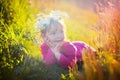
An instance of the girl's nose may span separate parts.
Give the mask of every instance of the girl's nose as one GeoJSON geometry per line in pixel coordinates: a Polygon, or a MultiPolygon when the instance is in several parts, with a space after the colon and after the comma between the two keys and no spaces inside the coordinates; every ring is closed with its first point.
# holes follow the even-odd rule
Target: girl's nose
{"type": "Polygon", "coordinates": [[[56,34],[56,38],[60,39],[58,38],[60,38],[60,34],[56,34]]]}
{"type": "Polygon", "coordinates": [[[59,39],[63,38],[65,36],[62,34],[56,34],[56,37],[59,39]]]}

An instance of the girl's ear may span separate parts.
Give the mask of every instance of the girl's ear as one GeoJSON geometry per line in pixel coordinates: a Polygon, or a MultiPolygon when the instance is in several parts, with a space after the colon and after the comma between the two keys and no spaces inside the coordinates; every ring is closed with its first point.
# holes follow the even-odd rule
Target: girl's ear
{"type": "Polygon", "coordinates": [[[45,35],[43,34],[41,34],[42,39],[45,40],[45,35]]]}
{"type": "Polygon", "coordinates": [[[48,38],[43,34],[41,34],[41,36],[43,40],[43,41],[47,43],[48,42],[48,38]]]}
{"type": "Polygon", "coordinates": [[[42,39],[45,41],[46,41],[46,37],[45,34],[41,34],[42,39]]]}
{"type": "Polygon", "coordinates": [[[41,36],[43,38],[45,38],[45,34],[42,33],[41,36]]]}

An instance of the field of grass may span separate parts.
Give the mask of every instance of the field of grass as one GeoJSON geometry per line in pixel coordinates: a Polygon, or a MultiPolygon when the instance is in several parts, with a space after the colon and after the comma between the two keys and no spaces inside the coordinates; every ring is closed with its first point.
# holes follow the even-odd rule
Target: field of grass
{"type": "Polygon", "coordinates": [[[46,0],[1,0],[0,3],[1,7],[0,8],[0,24],[0,76],[0,80],[119,80],[120,78],[120,68],[119,70],[120,64],[120,35],[119,37],[120,31],[120,10],[119,1],[115,0],[112,2],[108,2],[107,0],[103,0],[105,4],[99,4],[99,2],[96,6],[96,13],[91,10],[78,7],[76,4],[64,1],[46,0]],[[46,67],[42,60],[42,57],[39,46],[42,41],[41,36],[40,38],[40,33],[36,31],[34,26],[35,22],[36,14],[41,13],[48,14],[52,10],[59,10],[67,13],[69,17],[65,18],[66,32],[66,39],[70,41],[83,41],[94,47],[97,51],[97,58],[93,55],[91,55],[91,52],[87,51],[83,51],[84,70],[82,71],[78,71],[78,66],[76,66],[68,71],[63,69],[59,66],[58,65],[54,65],[50,67],[46,67]]]}

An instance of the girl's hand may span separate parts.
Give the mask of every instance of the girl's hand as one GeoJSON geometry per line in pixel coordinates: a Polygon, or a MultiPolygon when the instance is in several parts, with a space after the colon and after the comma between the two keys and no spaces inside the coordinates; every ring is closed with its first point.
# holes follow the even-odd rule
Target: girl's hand
{"type": "Polygon", "coordinates": [[[51,48],[51,49],[53,52],[55,56],[59,61],[60,58],[60,54],[61,56],[60,51],[60,50],[63,44],[63,42],[59,42],[61,43],[57,43],[55,47],[51,48]]]}
{"type": "Polygon", "coordinates": [[[61,53],[60,52],[60,50],[63,44],[63,42],[58,42],[60,43],[54,43],[54,47],[51,49],[55,52],[61,53]]]}

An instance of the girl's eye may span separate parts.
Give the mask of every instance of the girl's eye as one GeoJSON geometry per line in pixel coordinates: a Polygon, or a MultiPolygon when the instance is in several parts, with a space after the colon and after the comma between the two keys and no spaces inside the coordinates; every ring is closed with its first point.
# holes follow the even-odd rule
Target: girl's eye
{"type": "Polygon", "coordinates": [[[63,33],[63,31],[60,32],[63,33]]]}

